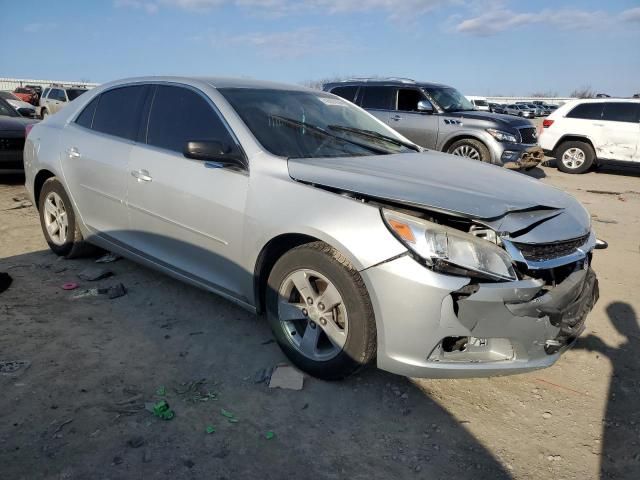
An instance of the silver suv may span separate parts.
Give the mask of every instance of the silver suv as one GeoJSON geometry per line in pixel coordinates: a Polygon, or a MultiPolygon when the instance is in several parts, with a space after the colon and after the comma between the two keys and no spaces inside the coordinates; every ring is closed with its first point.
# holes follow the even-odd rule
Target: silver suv
{"type": "Polygon", "coordinates": [[[39,101],[40,111],[40,117],[44,118],[48,115],[53,114],[57,112],[70,102],[88,90],[83,87],[73,87],[53,86],[45,89],[42,96],[39,101]]]}
{"type": "Polygon", "coordinates": [[[323,89],[340,96],[362,107],[403,135],[421,146],[515,169],[536,167],[544,157],[542,150],[537,145],[537,135],[535,126],[527,120],[514,118],[510,116],[476,110],[471,102],[455,88],[438,84],[418,82],[408,79],[393,79],[381,80],[358,79],[324,84],[323,89]]]}

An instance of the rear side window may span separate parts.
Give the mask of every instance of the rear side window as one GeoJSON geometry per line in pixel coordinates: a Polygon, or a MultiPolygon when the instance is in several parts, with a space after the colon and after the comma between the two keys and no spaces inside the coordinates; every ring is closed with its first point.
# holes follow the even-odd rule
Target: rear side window
{"type": "Polygon", "coordinates": [[[604,103],[604,107],[602,119],[609,121],[635,123],[639,121],[640,113],[640,103],[610,102],[612,103],[604,103]]]}
{"type": "Polygon", "coordinates": [[[186,142],[196,140],[222,141],[230,145],[235,143],[215,110],[202,96],[190,89],[172,86],[158,86],[151,107],[147,133],[147,144],[181,153],[183,153],[186,142]]]}
{"type": "Polygon", "coordinates": [[[132,140],[136,138],[138,129],[138,122],[140,111],[142,107],[146,90],[146,86],[129,86],[110,90],[101,94],[94,116],[92,126],[93,130],[123,138],[132,140]]]}
{"type": "Polygon", "coordinates": [[[77,118],[75,123],[82,126],[86,128],[92,128],[93,119],[100,97],[98,96],[91,101],[84,109],[82,112],[77,118]]]}
{"type": "Polygon", "coordinates": [[[604,103],[583,103],[573,108],[566,116],[568,118],[584,119],[595,120],[601,120],[604,103]]]}
{"type": "Polygon", "coordinates": [[[363,88],[362,103],[362,107],[366,109],[377,109],[388,110],[392,109],[394,89],[392,87],[376,86],[368,86],[363,88]]]}
{"type": "Polygon", "coordinates": [[[358,88],[357,86],[339,86],[341,87],[336,87],[332,89],[330,93],[337,95],[349,101],[354,102],[358,88]]]}

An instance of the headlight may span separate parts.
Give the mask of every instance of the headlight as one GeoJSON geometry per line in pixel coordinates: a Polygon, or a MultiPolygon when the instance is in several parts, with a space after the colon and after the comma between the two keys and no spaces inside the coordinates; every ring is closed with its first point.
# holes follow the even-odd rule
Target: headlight
{"type": "Polygon", "coordinates": [[[489,128],[489,129],[485,130],[490,134],[497,140],[503,142],[517,143],[518,141],[515,135],[504,131],[489,128]]]}
{"type": "Polygon", "coordinates": [[[423,259],[426,265],[434,270],[449,274],[467,276],[495,280],[518,280],[510,256],[501,248],[487,240],[441,225],[426,221],[419,218],[383,209],[382,213],[386,224],[393,234],[405,245],[416,254],[423,259]]]}

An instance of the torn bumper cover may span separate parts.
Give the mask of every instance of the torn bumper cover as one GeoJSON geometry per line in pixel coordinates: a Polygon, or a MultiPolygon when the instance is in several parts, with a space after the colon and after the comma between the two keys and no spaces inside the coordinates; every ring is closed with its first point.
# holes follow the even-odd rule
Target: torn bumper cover
{"type": "Polygon", "coordinates": [[[378,327],[378,367],[405,376],[437,378],[455,378],[514,374],[547,367],[555,363],[564,349],[568,348],[583,330],[586,316],[598,299],[598,284],[595,273],[589,268],[581,268],[578,263],[574,272],[553,288],[546,287],[542,280],[534,279],[497,283],[469,284],[469,279],[443,275],[425,268],[410,257],[405,256],[361,272],[366,282],[377,287],[368,291],[379,292],[372,298],[378,327]]]}

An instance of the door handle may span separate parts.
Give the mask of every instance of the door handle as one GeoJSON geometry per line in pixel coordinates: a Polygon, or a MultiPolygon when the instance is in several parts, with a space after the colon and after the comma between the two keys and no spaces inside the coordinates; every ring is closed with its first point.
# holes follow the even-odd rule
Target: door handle
{"type": "Polygon", "coordinates": [[[395,121],[398,121],[402,119],[402,116],[395,114],[397,115],[392,116],[391,119],[395,121]]]}
{"type": "Polygon", "coordinates": [[[67,149],[66,152],[67,153],[69,158],[79,158],[81,155],[77,148],[75,147],[71,147],[67,149]]]}
{"type": "Polygon", "coordinates": [[[137,182],[151,182],[152,178],[147,170],[142,169],[140,170],[131,171],[131,175],[139,181],[137,182]]]}

